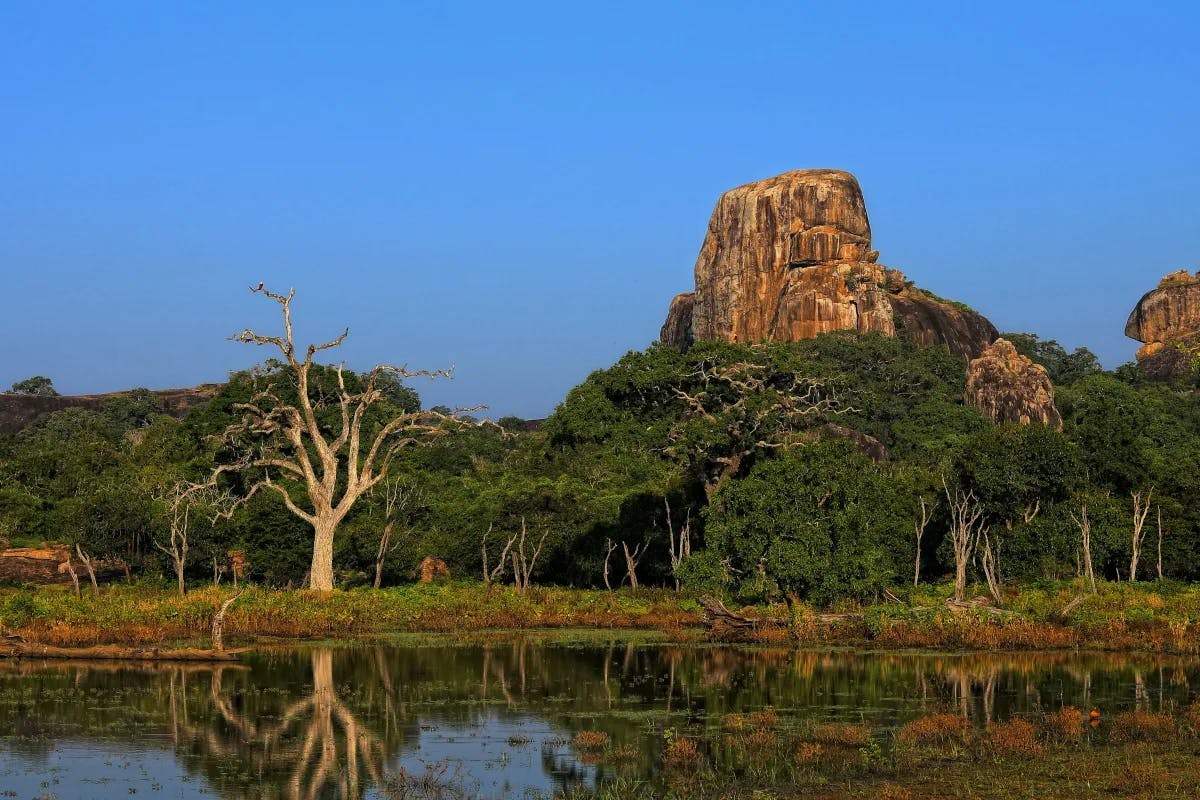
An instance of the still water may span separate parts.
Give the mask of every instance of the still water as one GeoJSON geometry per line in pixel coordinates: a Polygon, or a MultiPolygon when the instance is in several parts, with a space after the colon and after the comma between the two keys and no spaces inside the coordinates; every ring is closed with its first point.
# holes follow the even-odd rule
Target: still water
{"type": "Polygon", "coordinates": [[[0,661],[0,798],[387,798],[396,776],[454,784],[473,797],[537,797],[611,778],[616,772],[652,780],[666,731],[701,732],[718,727],[723,714],[773,707],[785,721],[822,720],[869,721],[878,731],[936,710],[955,709],[981,724],[1018,713],[1072,706],[1116,711],[1137,706],[1156,708],[1188,703],[1200,679],[1200,663],[1193,660],[1087,654],[932,654],[804,651],[610,641],[590,636],[576,642],[513,638],[489,644],[438,643],[299,647],[246,654],[239,664],[219,666],[0,661]],[[629,757],[616,767],[577,752],[572,739],[583,730],[604,731],[629,757]]]}

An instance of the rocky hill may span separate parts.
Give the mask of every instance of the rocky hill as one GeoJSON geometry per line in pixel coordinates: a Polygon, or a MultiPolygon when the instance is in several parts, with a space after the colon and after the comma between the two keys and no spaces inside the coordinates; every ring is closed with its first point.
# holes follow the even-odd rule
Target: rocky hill
{"type": "Polygon", "coordinates": [[[664,342],[685,349],[695,340],[758,341],[798,341],[829,331],[850,330],[905,337],[922,344],[943,344],[965,360],[979,356],[999,333],[985,317],[960,304],[948,302],[913,286],[901,272],[878,264],[878,252],[871,249],[871,232],[862,192],[856,179],[848,172],[824,169],[795,171],[732,189],[719,197],[695,266],[695,291],[675,296],[659,338],[664,342]]]}
{"type": "Polygon", "coordinates": [[[1149,376],[1166,379],[1192,373],[1200,356],[1200,271],[1193,275],[1184,269],[1164,277],[1156,288],[1145,294],[1139,301],[1129,316],[1125,330],[1125,335],[1144,344],[1135,355],[1139,363],[1149,376]]]}
{"type": "MultiPolygon", "coordinates": [[[[50,396],[19,394],[0,394],[0,434],[12,434],[31,424],[43,415],[68,408],[77,407],[98,410],[106,400],[127,396],[127,391],[107,394],[72,396],[50,396]]],[[[220,388],[219,384],[205,384],[198,387],[161,390],[150,392],[156,399],[162,412],[180,418],[191,408],[214,397],[220,388]]]]}

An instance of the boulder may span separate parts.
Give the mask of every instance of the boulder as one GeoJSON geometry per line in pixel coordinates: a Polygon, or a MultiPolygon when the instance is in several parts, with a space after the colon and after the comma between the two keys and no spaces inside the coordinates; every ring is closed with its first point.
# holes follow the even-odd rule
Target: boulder
{"type": "Polygon", "coordinates": [[[1136,356],[1144,371],[1152,377],[1167,379],[1194,372],[1200,352],[1200,271],[1195,274],[1182,270],[1166,275],[1156,288],[1143,296],[1130,314],[1125,329],[1126,336],[1143,343],[1136,356]]]}
{"type": "Polygon", "coordinates": [[[1054,403],[1054,389],[1045,368],[1019,353],[1009,341],[999,338],[980,356],[968,364],[965,399],[968,404],[980,409],[998,423],[1039,424],[1057,430],[1062,430],[1062,418],[1054,403]]]}
{"type": "Polygon", "coordinates": [[[685,350],[694,340],[755,341],[798,341],[837,329],[905,336],[923,344],[943,344],[964,358],[978,356],[998,333],[984,317],[913,288],[900,272],[877,264],[878,252],[871,249],[871,231],[860,186],[852,174],[838,170],[798,170],[732,189],[720,196],[695,266],[695,292],[675,297],[659,337],[662,341],[685,350]]]}

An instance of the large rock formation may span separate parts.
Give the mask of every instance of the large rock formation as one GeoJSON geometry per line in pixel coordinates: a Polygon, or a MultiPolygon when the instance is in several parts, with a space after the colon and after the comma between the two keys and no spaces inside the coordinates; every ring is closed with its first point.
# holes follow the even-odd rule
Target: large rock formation
{"type": "MultiPolygon", "coordinates": [[[[106,400],[127,396],[127,391],[108,394],[76,396],[52,396],[0,393],[0,434],[12,434],[31,424],[41,416],[68,408],[77,407],[99,410],[106,400]]],[[[160,390],[151,393],[163,413],[178,417],[184,416],[192,407],[212,399],[220,389],[220,384],[206,384],[192,388],[160,390]]]]}
{"type": "Polygon", "coordinates": [[[1193,373],[1200,354],[1200,271],[1193,275],[1184,269],[1164,277],[1156,288],[1143,296],[1130,314],[1125,330],[1126,336],[1144,343],[1135,356],[1144,371],[1153,377],[1170,378],[1193,373]]]}
{"type": "Polygon", "coordinates": [[[998,423],[1038,424],[1058,430],[1062,430],[1062,418],[1054,403],[1053,386],[1045,368],[1019,353],[1009,341],[999,338],[978,358],[971,360],[968,366],[965,399],[968,404],[977,407],[998,423]]]}
{"type": "Polygon", "coordinates": [[[695,292],[676,296],[660,335],[661,341],[685,349],[695,340],[758,341],[797,341],[830,331],[851,330],[903,336],[924,344],[943,344],[964,358],[976,357],[998,335],[995,327],[979,314],[912,287],[901,272],[878,265],[861,190],[853,175],[839,170],[801,170],[735,188],[720,196],[695,266],[695,292]]]}

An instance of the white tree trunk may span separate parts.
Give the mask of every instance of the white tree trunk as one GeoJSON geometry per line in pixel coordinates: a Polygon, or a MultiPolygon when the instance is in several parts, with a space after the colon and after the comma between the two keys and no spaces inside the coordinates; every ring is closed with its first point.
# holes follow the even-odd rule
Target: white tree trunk
{"type": "Polygon", "coordinates": [[[314,523],[314,542],[310,573],[310,588],[317,591],[328,592],[333,590],[333,539],[337,524],[337,520],[319,519],[314,523]]]}

